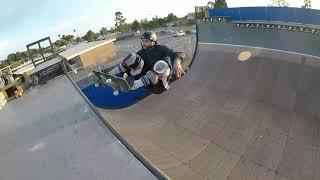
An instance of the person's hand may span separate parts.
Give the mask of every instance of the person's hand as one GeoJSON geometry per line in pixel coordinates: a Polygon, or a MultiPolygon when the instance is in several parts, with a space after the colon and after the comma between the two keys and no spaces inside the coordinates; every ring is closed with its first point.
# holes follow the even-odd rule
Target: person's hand
{"type": "Polygon", "coordinates": [[[185,72],[182,67],[181,64],[180,60],[178,59],[177,59],[174,64],[174,68],[175,74],[177,78],[180,78],[185,72]]]}

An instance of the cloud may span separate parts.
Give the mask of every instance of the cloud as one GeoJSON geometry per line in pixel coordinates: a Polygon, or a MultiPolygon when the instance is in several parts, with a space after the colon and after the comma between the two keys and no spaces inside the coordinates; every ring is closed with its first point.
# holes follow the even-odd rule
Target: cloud
{"type": "Polygon", "coordinates": [[[6,59],[7,56],[10,52],[11,54],[12,44],[9,40],[0,39],[0,60],[2,60],[6,59]]]}

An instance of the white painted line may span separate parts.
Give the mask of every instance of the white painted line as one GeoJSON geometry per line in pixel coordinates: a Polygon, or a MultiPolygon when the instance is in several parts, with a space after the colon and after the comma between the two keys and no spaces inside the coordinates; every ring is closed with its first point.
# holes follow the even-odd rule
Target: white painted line
{"type": "Polygon", "coordinates": [[[255,46],[239,45],[231,44],[215,43],[198,42],[198,44],[206,45],[210,45],[225,46],[238,47],[247,48],[251,48],[263,50],[274,51],[282,53],[295,54],[293,55],[303,56],[311,58],[314,58],[319,59],[320,57],[318,56],[311,55],[307,54],[294,52],[290,51],[281,50],[268,48],[255,46]]]}

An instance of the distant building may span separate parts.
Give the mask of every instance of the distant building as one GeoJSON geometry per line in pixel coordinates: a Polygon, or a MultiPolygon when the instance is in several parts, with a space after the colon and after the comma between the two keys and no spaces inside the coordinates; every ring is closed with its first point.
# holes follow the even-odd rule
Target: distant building
{"type": "Polygon", "coordinates": [[[58,55],[69,62],[72,61],[73,63],[75,62],[82,67],[86,67],[94,65],[103,63],[110,60],[111,59],[116,56],[116,51],[113,42],[116,39],[111,39],[107,40],[103,40],[85,43],[80,43],[60,53],[58,55]]]}

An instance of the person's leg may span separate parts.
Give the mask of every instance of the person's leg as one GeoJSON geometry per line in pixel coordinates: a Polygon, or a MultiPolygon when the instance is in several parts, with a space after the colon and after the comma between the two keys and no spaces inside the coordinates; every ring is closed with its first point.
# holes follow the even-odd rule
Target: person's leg
{"type": "Polygon", "coordinates": [[[109,72],[108,73],[115,76],[116,75],[121,74],[119,73],[124,73],[126,70],[122,65],[121,63],[117,65],[109,72]]]}
{"type": "Polygon", "coordinates": [[[137,80],[135,80],[131,89],[132,91],[141,87],[145,87],[151,85],[157,85],[160,79],[162,83],[162,84],[165,89],[168,89],[169,87],[168,80],[170,73],[170,69],[168,65],[165,61],[160,61],[156,63],[153,70],[151,71],[149,71],[143,76],[137,80]]]}
{"type": "Polygon", "coordinates": [[[141,87],[145,87],[151,84],[156,84],[158,79],[157,78],[155,74],[154,76],[154,73],[150,71],[149,71],[146,73],[147,74],[143,76],[137,80],[134,80],[133,84],[131,88],[131,90],[133,90],[137,89],[141,87]]]}
{"type": "Polygon", "coordinates": [[[121,63],[117,65],[110,71],[108,73],[112,75],[117,75],[121,73],[133,74],[131,73],[132,69],[134,69],[140,65],[143,64],[143,60],[139,57],[140,56],[134,53],[131,53],[123,59],[121,63]]]}

